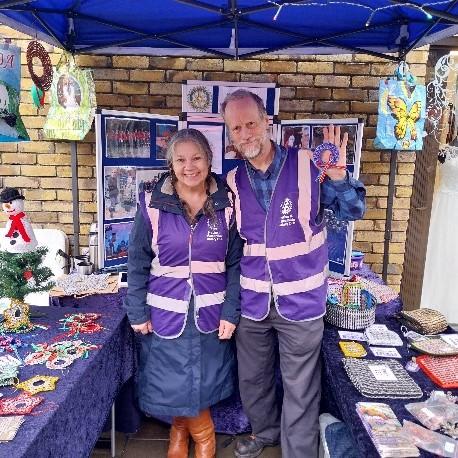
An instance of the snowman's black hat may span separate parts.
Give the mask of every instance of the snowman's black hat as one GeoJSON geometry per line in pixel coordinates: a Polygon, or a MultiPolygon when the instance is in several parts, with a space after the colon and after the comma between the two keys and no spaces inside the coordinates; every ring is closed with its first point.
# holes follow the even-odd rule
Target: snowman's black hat
{"type": "Polygon", "coordinates": [[[0,196],[0,202],[3,203],[8,203],[18,199],[25,199],[25,197],[19,193],[19,191],[15,188],[11,188],[7,187],[1,191],[0,196]]]}

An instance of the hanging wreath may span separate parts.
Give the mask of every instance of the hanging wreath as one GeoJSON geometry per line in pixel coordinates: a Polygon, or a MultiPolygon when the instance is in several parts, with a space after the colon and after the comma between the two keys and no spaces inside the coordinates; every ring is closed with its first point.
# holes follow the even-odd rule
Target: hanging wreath
{"type": "Polygon", "coordinates": [[[36,86],[44,91],[48,91],[52,83],[53,73],[53,69],[49,55],[45,49],[38,41],[35,40],[30,42],[27,48],[26,58],[29,71],[32,79],[36,86]],[[40,61],[43,68],[43,73],[40,77],[34,72],[33,63],[33,58],[38,58],[40,61]]]}

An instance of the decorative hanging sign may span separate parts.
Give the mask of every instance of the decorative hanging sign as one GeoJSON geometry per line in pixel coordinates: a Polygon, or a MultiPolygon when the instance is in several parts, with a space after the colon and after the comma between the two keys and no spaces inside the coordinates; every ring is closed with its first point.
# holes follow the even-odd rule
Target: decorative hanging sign
{"type": "Polygon", "coordinates": [[[29,137],[19,113],[21,68],[20,57],[21,49],[9,43],[0,43],[0,142],[11,142],[28,141],[29,137]]]}
{"type": "Polygon", "coordinates": [[[422,150],[424,125],[426,114],[426,93],[425,86],[416,84],[414,78],[408,70],[405,64],[401,64],[394,78],[379,81],[379,92],[378,117],[376,137],[374,141],[374,146],[379,149],[402,150],[422,150]]]}
{"type": "Polygon", "coordinates": [[[51,104],[43,131],[47,139],[75,140],[82,140],[90,129],[95,115],[96,106],[95,87],[91,70],[85,70],[81,69],[75,64],[73,56],[64,53],[54,72],[51,88],[51,104]]]}

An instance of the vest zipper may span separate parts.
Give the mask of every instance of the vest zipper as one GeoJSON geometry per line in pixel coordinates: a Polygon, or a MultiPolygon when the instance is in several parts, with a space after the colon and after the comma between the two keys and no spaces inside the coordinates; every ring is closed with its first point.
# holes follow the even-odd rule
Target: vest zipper
{"type": "Polygon", "coordinates": [[[190,292],[189,301],[193,296],[194,300],[194,314],[196,326],[197,326],[197,320],[199,317],[198,310],[197,312],[196,296],[193,282],[192,271],[192,247],[193,233],[197,227],[197,226],[202,218],[200,218],[198,222],[194,225],[190,225],[189,246],[188,252],[189,264],[189,269],[190,275],[189,277],[191,289],[191,294],[190,292]]]}

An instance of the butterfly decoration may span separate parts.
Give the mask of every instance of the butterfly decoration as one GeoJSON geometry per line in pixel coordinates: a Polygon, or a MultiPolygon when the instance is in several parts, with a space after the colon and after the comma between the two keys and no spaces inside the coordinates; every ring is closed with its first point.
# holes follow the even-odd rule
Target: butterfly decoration
{"type": "Polygon", "coordinates": [[[410,129],[410,137],[412,141],[416,141],[418,137],[416,126],[416,122],[420,119],[422,105],[421,101],[415,101],[409,111],[407,108],[407,104],[403,99],[390,95],[387,100],[388,105],[391,110],[391,114],[397,121],[397,122],[394,128],[394,132],[396,139],[403,140],[406,138],[407,130],[410,129]]]}
{"type": "Polygon", "coordinates": [[[418,84],[414,86],[408,86],[406,82],[393,78],[385,80],[381,80],[379,87],[379,99],[377,129],[376,139],[374,141],[374,146],[379,149],[402,150],[421,150],[423,146],[424,124],[426,117],[425,109],[426,103],[426,97],[425,86],[418,84]]]}

